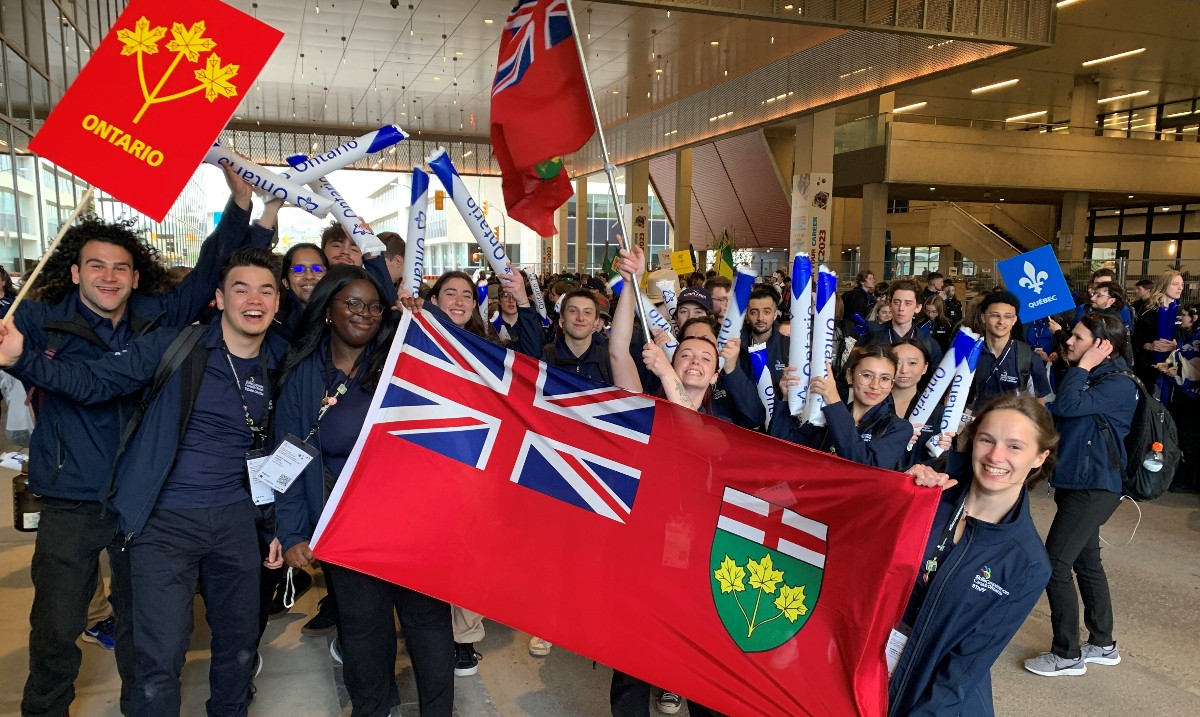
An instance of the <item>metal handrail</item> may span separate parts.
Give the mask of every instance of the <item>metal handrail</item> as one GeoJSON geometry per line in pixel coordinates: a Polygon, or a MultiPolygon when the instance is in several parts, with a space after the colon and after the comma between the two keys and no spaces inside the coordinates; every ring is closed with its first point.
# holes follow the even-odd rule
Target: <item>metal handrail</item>
{"type": "Polygon", "coordinates": [[[945,202],[950,206],[996,238],[999,241],[1012,249],[1015,254],[1021,254],[1023,251],[1003,236],[979,220],[963,208],[954,202],[945,202]]]}
{"type": "Polygon", "coordinates": [[[992,203],[991,208],[998,211],[1013,222],[1024,229],[1042,244],[1048,244],[1050,242],[1020,220],[1007,211],[1004,206],[998,203],[992,203]]]}

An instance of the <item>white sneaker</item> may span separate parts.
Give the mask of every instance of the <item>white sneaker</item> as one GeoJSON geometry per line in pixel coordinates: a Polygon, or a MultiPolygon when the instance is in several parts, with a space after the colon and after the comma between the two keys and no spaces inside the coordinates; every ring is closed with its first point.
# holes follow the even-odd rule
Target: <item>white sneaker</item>
{"type": "Polygon", "coordinates": [[[547,656],[551,651],[553,644],[535,636],[529,640],[529,652],[532,656],[541,657],[547,656]]]}

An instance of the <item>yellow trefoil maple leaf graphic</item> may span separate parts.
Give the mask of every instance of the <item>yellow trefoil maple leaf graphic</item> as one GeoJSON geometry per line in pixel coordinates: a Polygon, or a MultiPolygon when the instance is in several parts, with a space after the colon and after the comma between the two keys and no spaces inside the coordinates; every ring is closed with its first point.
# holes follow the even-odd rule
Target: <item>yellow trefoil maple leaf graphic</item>
{"type": "Polygon", "coordinates": [[[773,603],[789,621],[795,622],[798,617],[807,614],[807,608],[804,603],[805,598],[804,591],[804,586],[790,587],[785,585],[780,589],[780,593],[773,603]]]}
{"type": "Polygon", "coordinates": [[[157,42],[164,38],[167,28],[159,26],[151,29],[147,18],[143,16],[135,24],[135,30],[123,29],[118,30],[118,37],[124,45],[121,51],[121,55],[126,56],[143,53],[150,54],[156,54],[158,50],[157,42]]]}
{"type": "Polygon", "coordinates": [[[200,53],[212,50],[216,44],[213,40],[203,37],[206,26],[205,21],[196,21],[189,30],[182,23],[174,22],[171,31],[173,39],[166,46],[168,50],[184,55],[189,62],[198,62],[200,53]]]}
{"type": "Polygon", "coordinates": [[[229,81],[238,74],[239,65],[231,64],[222,66],[220,57],[214,53],[208,56],[206,67],[195,71],[195,78],[199,80],[205,91],[205,98],[212,102],[221,96],[233,98],[237,96],[236,87],[229,81]]]}
{"type": "Polygon", "coordinates": [[[784,575],[782,571],[775,570],[771,556],[767,553],[759,563],[750,558],[747,565],[750,575],[749,583],[751,587],[760,589],[767,594],[774,594],[778,582],[783,580],[784,575]]]}
{"type": "Polygon", "coordinates": [[[739,566],[733,559],[726,555],[719,569],[714,572],[714,576],[720,584],[722,593],[727,593],[735,591],[740,592],[745,590],[745,569],[739,566]]]}

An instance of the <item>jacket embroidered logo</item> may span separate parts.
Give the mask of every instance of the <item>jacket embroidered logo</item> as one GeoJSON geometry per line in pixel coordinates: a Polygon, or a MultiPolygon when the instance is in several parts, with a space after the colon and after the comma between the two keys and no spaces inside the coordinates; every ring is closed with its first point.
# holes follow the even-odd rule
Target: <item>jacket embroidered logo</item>
{"type": "Polygon", "coordinates": [[[795,636],[804,625],[816,605],[820,592],[826,556],[828,526],[790,510],[726,486],[714,538],[710,561],[712,593],[717,611],[724,626],[739,648],[746,652],[760,652],[775,649],[795,636]]]}
{"type": "Polygon", "coordinates": [[[408,330],[397,368],[387,389],[381,403],[377,421],[392,435],[481,471],[487,477],[504,479],[581,509],[621,523],[631,514],[640,482],[641,470],[624,462],[632,455],[646,457],[654,418],[654,401],[543,365],[531,358],[491,344],[465,346],[450,330],[425,315],[415,315],[408,330]],[[426,364],[413,371],[412,360],[426,364]]]}

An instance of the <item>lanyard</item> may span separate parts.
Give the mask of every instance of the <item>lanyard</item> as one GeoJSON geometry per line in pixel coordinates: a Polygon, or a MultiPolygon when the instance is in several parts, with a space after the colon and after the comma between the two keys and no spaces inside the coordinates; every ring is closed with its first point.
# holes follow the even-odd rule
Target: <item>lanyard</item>
{"type": "Polygon", "coordinates": [[[305,444],[319,429],[321,423],[327,411],[337,403],[339,398],[345,394],[350,387],[356,383],[361,363],[368,353],[365,349],[355,361],[347,378],[335,387],[331,386],[334,382],[333,365],[331,350],[327,345],[325,352],[325,367],[323,372],[325,389],[320,408],[314,421],[303,440],[305,444]]]}
{"type": "MultiPolygon", "coordinates": [[[[249,413],[248,405],[243,388],[242,382],[235,367],[230,353],[224,341],[222,341],[222,348],[233,377],[235,387],[241,400],[246,423],[250,429],[253,437],[256,441],[261,439],[266,419],[269,414],[272,402],[270,396],[268,372],[260,350],[259,359],[263,374],[263,409],[261,417],[257,423],[249,413]]],[[[248,378],[253,378],[251,374],[248,378]]]]}

